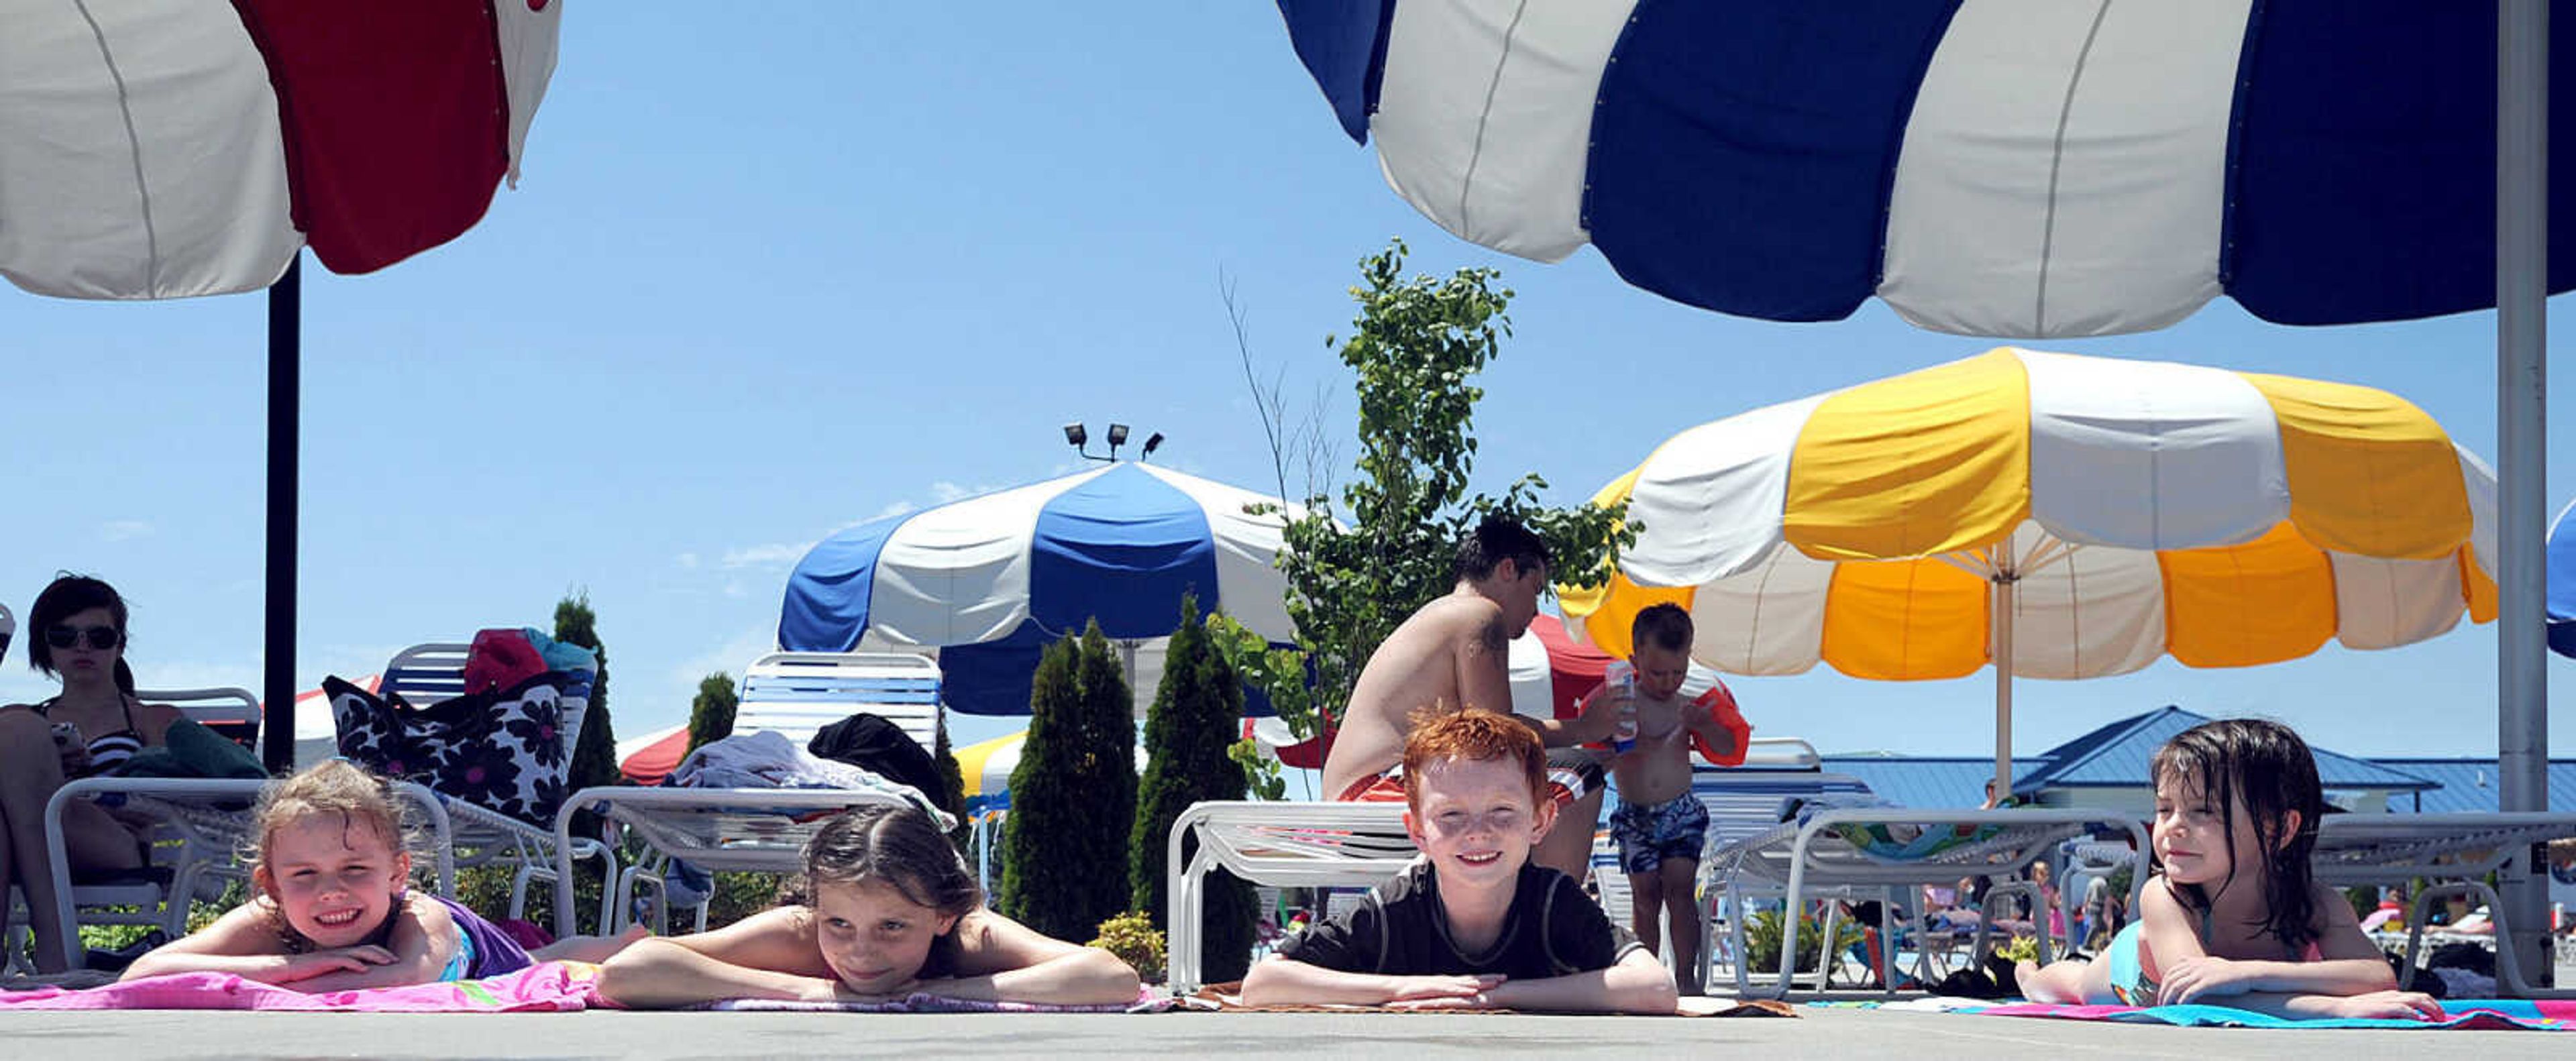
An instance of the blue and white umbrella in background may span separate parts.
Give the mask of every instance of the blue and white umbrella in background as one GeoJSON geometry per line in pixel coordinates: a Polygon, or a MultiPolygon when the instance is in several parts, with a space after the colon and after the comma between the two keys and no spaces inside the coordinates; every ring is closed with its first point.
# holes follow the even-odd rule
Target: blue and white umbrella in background
{"type": "Polygon", "coordinates": [[[782,649],[817,651],[936,651],[943,673],[943,701],[954,710],[981,715],[1028,715],[1032,674],[1045,645],[1094,621],[1124,652],[1140,716],[1159,684],[1165,642],[1178,625],[1182,598],[1194,592],[1202,614],[1221,611],[1274,642],[1289,642],[1295,633],[1285,608],[1286,579],[1272,564],[1282,545],[1283,514],[1251,512],[1278,499],[1159,467],[1131,461],[858,525],[817,544],[797,565],[788,581],[778,636],[782,649]]]}
{"type": "MultiPolygon", "coordinates": [[[[1840,320],[1876,296],[1913,324],[1940,332],[2022,338],[2112,334],[2164,328],[2224,293],[2264,320],[2307,325],[2410,319],[2494,306],[2496,286],[2497,4],[2219,0],[2095,3],[2036,0],[1638,3],[1631,0],[1280,0],[1293,45],[1352,139],[1374,142],[1386,180],[1442,228],[1491,249],[1553,262],[1589,243],[1629,282],[1675,300],[1731,314],[1780,321],[1840,320]]],[[[2554,209],[2546,223],[2559,246],[2576,246],[2576,209],[2554,209]]],[[[2549,269],[2548,290],[2576,287],[2576,255],[2549,269]]],[[[2551,107],[2551,131],[2576,135],[2573,105],[2551,107]]],[[[2550,197],[2576,186],[2576,165],[2550,172],[2550,197]]],[[[2569,98],[2576,79],[2560,77],[2551,96],[2569,98]]],[[[2553,40],[2576,32],[2568,18],[2553,23],[2553,40]]]]}
{"type": "Polygon", "coordinates": [[[2552,650],[2563,656],[2576,657],[2576,524],[2571,524],[2571,517],[2576,517],[2576,502],[2570,502],[2553,520],[2546,539],[2546,607],[2547,643],[2552,650]]]}

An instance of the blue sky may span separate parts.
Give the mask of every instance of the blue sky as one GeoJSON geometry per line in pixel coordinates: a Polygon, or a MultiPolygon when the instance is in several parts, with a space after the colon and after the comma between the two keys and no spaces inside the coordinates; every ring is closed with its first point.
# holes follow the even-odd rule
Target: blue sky
{"type": "MultiPolygon", "coordinates": [[[[1479,411],[1479,484],[1490,491],[1531,470],[1576,502],[1678,430],[1750,408],[1970,355],[1996,344],[1912,329],[1876,303],[1835,325],[1775,325],[1695,311],[1626,286],[1589,250],[1555,266],[1503,258],[1437,231],[1385,187],[1372,154],[1344,139],[1269,4],[775,4],[716,19],[702,5],[574,4],[564,23],[560,65],[524,153],[524,180],[465,238],[372,276],[306,276],[301,679],[372,673],[399,647],[497,625],[545,625],[566,590],[587,589],[611,657],[614,722],[624,737],[681,721],[700,675],[739,668],[772,640],[785,573],[807,545],[853,522],[1074,470],[1059,424],[1118,420],[1169,437],[1156,462],[1251,488],[1272,481],[1219,286],[1231,278],[1257,362],[1347,439],[1357,406],[1324,337],[1347,330],[1357,260],[1402,236],[1416,272],[1499,265],[1514,325],[1479,411]]],[[[133,661],[146,685],[259,684],[265,299],[255,295],[152,304],[84,304],[0,290],[11,358],[0,406],[10,436],[9,507],[0,522],[0,597],[20,614],[58,568],[105,576],[133,601],[133,661]]],[[[2017,746],[2034,752],[2114,718],[2172,702],[2208,715],[2267,713],[2346,753],[2482,755],[2495,750],[2495,635],[2481,626],[2422,645],[2234,671],[2194,671],[2166,661],[2121,679],[2017,686],[2017,746]]],[[[2495,454],[2493,314],[2331,330],[2272,327],[2223,302],[2164,332],[2041,348],[2176,360],[2377,385],[2415,401],[2481,454],[2495,454]]],[[[1820,671],[1733,683],[1756,727],[1839,749],[1975,754],[1991,749],[1992,677],[1890,685],[1820,671]]],[[[2553,748],[2576,752],[2576,664],[2552,659],[2553,748]]],[[[2552,402],[2550,504],[2570,497],[2569,403],[2552,402]]],[[[49,694],[19,649],[0,666],[0,702],[49,694]]],[[[960,718],[959,743],[1016,730],[1013,721],[960,718]]]]}

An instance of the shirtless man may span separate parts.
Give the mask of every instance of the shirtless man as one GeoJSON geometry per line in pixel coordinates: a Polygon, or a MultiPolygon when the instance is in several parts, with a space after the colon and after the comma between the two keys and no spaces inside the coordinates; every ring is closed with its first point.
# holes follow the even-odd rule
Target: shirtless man
{"type": "MultiPolygon", "coordinates": [[[[1341,800],[1402,801],[1400,758],[1414,713],[1439,706],[1473,706],[1509,713],[1508,643],[1528,629],[1547,583],[1548,563],[1543,542],[1517,521],[1489,515],[1459,543],[1454,591],[1423,606],[1387,637],[1364,666],[1324,765],[1324,790],[1341,800]]],[[[1558,803],[1557,824],[1532,852],[1532,862],[1583,880],[1602,799],[1603,769],[1595,758],[1572,745],[1609,737],[1615,704],[1582,717],[1563,721],[1514,716],[1534,729],[1551,751],[1548,761],[1551,790],[1558,803]]]]}
{"type": "MultiPolygon", "coordinates": [[[[1668,911],[1676,977],[1683,994],[1699,994],[1698,917],[1695,895],[1697,869],[1709,824],[1708,812],[1692,790],[1692,745],[1720,765],[1741,765],[1751,733],[1722,683],[1686,702],[1678,695],[1688,675],[1693,624],[1685,610],[1667,602],[1644,609],[1633,619],[1631,664],[1635,669],[1634,746],[1611,761],[1621,801],[1609,819],[1623,869],[1631,878],[1633,930],[1648,950],[1660,952],[1659,935],[1668,911]]],[[[1585,717],[1594,716],[1596,707],[1620,703],[1620,691],[1603,684],[1584,697],[1585,717]]],[[[1610,715],[1616,730],[1616,710],[1598,712],[1610,715]]]]}

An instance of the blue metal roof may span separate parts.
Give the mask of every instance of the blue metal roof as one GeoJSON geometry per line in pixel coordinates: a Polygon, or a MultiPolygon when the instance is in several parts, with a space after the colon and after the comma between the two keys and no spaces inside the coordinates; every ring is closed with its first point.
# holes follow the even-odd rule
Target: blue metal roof
{"type": "Polygon", "coordinates": [[[1900,806],[1919,808],[1976,808],[1983,802],[1984,782],[1994,774],[1992,758],[1863,755],[1822,757],[1823,771],[1850,775],[1866,783],[1872,791],[1900,806]]]}
{"type": "MultiPolygon", "coordinates": [[[[2401,813],[2418,812],[2427,813],[2478,813],[2498,811],[2500,799],[2495,758],[2373,758],[2373,763],[2430,780],[2439,786],[2416,794],[2400,794],[2389,797],[2389,810],[2401,813]]],[[[2552,759],[2548,766],[2549,811],[2563,813],[2576,812],[2576,759],[2552,759]]]]}
{"type": "MultiPolygon", "coordinates": [[[[2150,784],[2152,756],[2173,736],[2211,719],[2169,704],[2163,708],[2101,727],[2040,755],[2035,765],[2015,780],[2014,793],[2027,794],[2046,788],[2106,787],[2134,788],[2150,784]]],[[[2312,746],[2323,788],[2330,789],[2377,789],[2415,791],[2431,788],[2438,784],[2415,774],[2312,746]]]]}

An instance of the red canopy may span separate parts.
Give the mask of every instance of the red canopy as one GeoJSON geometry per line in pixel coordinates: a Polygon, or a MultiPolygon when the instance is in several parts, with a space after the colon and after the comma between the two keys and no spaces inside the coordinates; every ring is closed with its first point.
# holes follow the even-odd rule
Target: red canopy
{"type": "Polygon", "coordinates": [[[690,733],[688,727],[684,725],[663,734],[649,738],[641,747],[633,748],[620,757],[619,770],[624,777],[638,785],[657,785],[680,764],[689,748],[690,733]]]}

